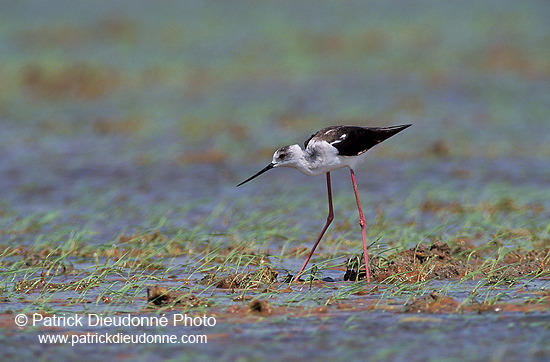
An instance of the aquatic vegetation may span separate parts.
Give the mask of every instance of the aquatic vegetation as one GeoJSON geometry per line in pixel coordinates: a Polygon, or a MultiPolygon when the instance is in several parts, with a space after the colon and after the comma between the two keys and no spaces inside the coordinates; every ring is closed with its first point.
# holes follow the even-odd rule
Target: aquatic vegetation
{"type": "Polygon", "coordinates": [[[0,327],[3,358],[17,360],[89,359],[285,360],[548,360],[550,205],[549,55],[547,12],[530,2],[488,1],[474,4],[402,1],[397,6],[381,2],[231,2],[169,2],[161,4],[138,1],[95,4],[61,0],[50,2],[7,2],[2,5],[0,35],[0,327]],[[333,124],[380,126],[414,123],[406,137],[382,147],[356,171],[366,220],[373,283],[362,280],[361,239],[348,179],[333,177],[335,220],[298,283],[291,283],[326,217],[324,181],[279,169],[244,191],[234,186],[261,166],[281,144],[301,142],[314,130],[333,124]],[[43,324],[63,316],[121,317],[216,320],[215,326],[57,327],[43,324]],[[118,333],[137,335],[206,335],[208,344],[100,344],[38,343],[38,335],[77,338],[118,333]],[[37,317],[39,325],[15,325],[17,319],[37,317]]]}

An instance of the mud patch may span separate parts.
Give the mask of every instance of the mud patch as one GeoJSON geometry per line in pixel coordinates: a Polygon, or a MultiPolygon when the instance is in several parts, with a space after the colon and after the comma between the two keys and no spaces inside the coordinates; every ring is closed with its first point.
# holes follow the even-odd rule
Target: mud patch
{"type": "Polygon", "coordinates": [[[434,291],[426,296],[418,298],[407,304],[404,309],[404,312],[409,313],[457,313],[460,309],[460,303],[453,298],[446,296],[441,295],[434,291]]]}
{"type": "MultiPolygon", "coordinates": [[[[371,276],[373,281],[383,283],[399,281],[412,283],[430,280],[453,279],[458,279],[466,277],[477,279],[484,277],[496,282],[502,280],[520,278],[529,275],[536,275],[541,278],[549,275],[550,249],[534,250],[523,253],[519,251],[505,255],[501,260],[490,263],[485,262],[489,250],[481,250],[466,242],[460,243],[456,247],[451,247],[446,243],[437,241],[431,245],[420,244],[413,248],[384,257],[379,256],[371,259],[371,276]]],[[[351,258],[348,262],[344,280],[364,279],[365,275],[364,269],[357,271],[359,262],[351,258]]]]}
{"type": "Polygon", "coordinates": [[[49,67],[39,64],[29,64],[21,71],[21,80],[23,88],[30,94],[36,97],[41,97],[51,99],[70,97],[92,100],[105,96],[114,90],[120,84],[120,77],[118,73],[115,69],[102,66],[101,67],[86,63],[74,63],[57,68],[49,67]]]}
{"type": "Polygon", "coordinates": [[[518,251],[507,254],[496,270],[492,271],[489,277],[489,281],[495,281],[501,279],[508,279],[506,280],[521,278],[533,273],[538,273],[542,276],[549,273],[550,265],[550,249],[545,250],[534,250],[524,253],[518,251]]]}
{"type": "Polygon", "coordinates": [[[174,291],[170,291],[165,287],[158,285],[147,288],[147,299],[149,303],[149,306],[169,306],[191,308],[201,306],[208,306],[206,299],[198,297],[190,293],[174,291]]]}
{"type": "Polygon", "coordinates": [[[39,291],[47,291],[51,292],[62,291],[81,291],[99,284],[98,282],[83,279],[70,282],[66,283],[56,283],[45,280],[46,279],[42,277],[34,280],[31,279],[27,280],[28,279],[21,280],[15,283],[14,291],[18,293],[27,293],[39,291]]]}
{"type": "Polygon", "coordinates": [[[249,303],[248,308],[250,312],[259,314],[264,315],[271,315],[273,311],[273,308],[270,303],[265,300],[254,300],[249,303]]]}
{"type": "Polygon", "coordinates": [[[232,274],[228,276],[219,276],[215,274],[208,274],[203,278],[201,279],[200,283],[204,285],[213,285],[217,288],[228,289],[254,289],[259,288],[262,286],[268,286],[277,281],[278,272],[274,270],[269,266],[265,266],[263,267],[251,272],[239,273],[232,274]]]}

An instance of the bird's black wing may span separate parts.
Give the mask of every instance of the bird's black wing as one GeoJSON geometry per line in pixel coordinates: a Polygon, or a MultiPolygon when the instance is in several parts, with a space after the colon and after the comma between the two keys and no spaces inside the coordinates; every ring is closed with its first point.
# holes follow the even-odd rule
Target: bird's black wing
{"type": "Polygon", "coordinates": [[[338,150],[338,154],[342,156],[355,156],[365,152],[379,143],[387,139],[411,125],[401,125],[403,126],[383,127],[370,127],[348,126],[334,126],[323,129],[310,137],[305,143],[305,148],[312,139],[322,141],[326,141],[338,150]]]}

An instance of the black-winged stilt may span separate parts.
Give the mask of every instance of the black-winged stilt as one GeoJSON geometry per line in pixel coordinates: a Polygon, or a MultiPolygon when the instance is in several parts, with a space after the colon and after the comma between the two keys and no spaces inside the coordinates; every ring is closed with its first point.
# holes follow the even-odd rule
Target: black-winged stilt
{"type": "Polygon", "coordinates": [[[315,250],[334,217],[333,208],[330,172],[347,166],[350,170],[351,179],[359,213],[360,225],[362,234],[363,250],[367,282],[370,282],[370,274],[368,258],[366,235],[366,223],[358,192],[354,169],[365,157],[366,151],[403,130],[412,124],[387,127],[332,126],[322,129],[305,141],[303,150],[299,145],[291,145],[280,148],[274,153],[272,162],[259,172],[237,185],[240,186],[273,168],[280,167],[292,167],[307,175],[313,176],[326,173],[326,177],[328,196],[328,216],[325,224],[303,265],[294,280],[297,281],[307,265],[315,250]]]}

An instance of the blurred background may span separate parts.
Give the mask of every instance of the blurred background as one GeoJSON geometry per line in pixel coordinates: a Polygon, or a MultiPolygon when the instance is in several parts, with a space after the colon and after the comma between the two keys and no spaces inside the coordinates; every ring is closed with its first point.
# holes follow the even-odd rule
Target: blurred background
{"type": "MultiPolygon", "coordinates": [[[[268,177],[245,191],[234,186],[268,163],[276,147],[305,141],[315,130],[338,123],[381,127],[413,122],[414,126],[376,149],[361,181],[369,189],[390,193],[398,187],[413,193],[417,184],[423,184],[422,194],[442,183],[458,193],[448,197],[474,200],[486,190],[504,184],[506,192],[520,186],[520,203],[539,202],[548,214],[547,188],[550,182],[550,4],[546,1],[351,1],[103,1],[3,1],[0,16],[0,189],[4,227],[59,224],[89,228],[107,237],[130,227],[151,227],[169,219],[178,227],[208,214],[222,200],[248,197],[265,198],[268,177]]],[[[273,173],[273,195],[285,190],[284,182],[314,183],[293,170],[273,173]]],[[[315,195],[323,193],[323,179],[316,179],[315,195]]]]}

